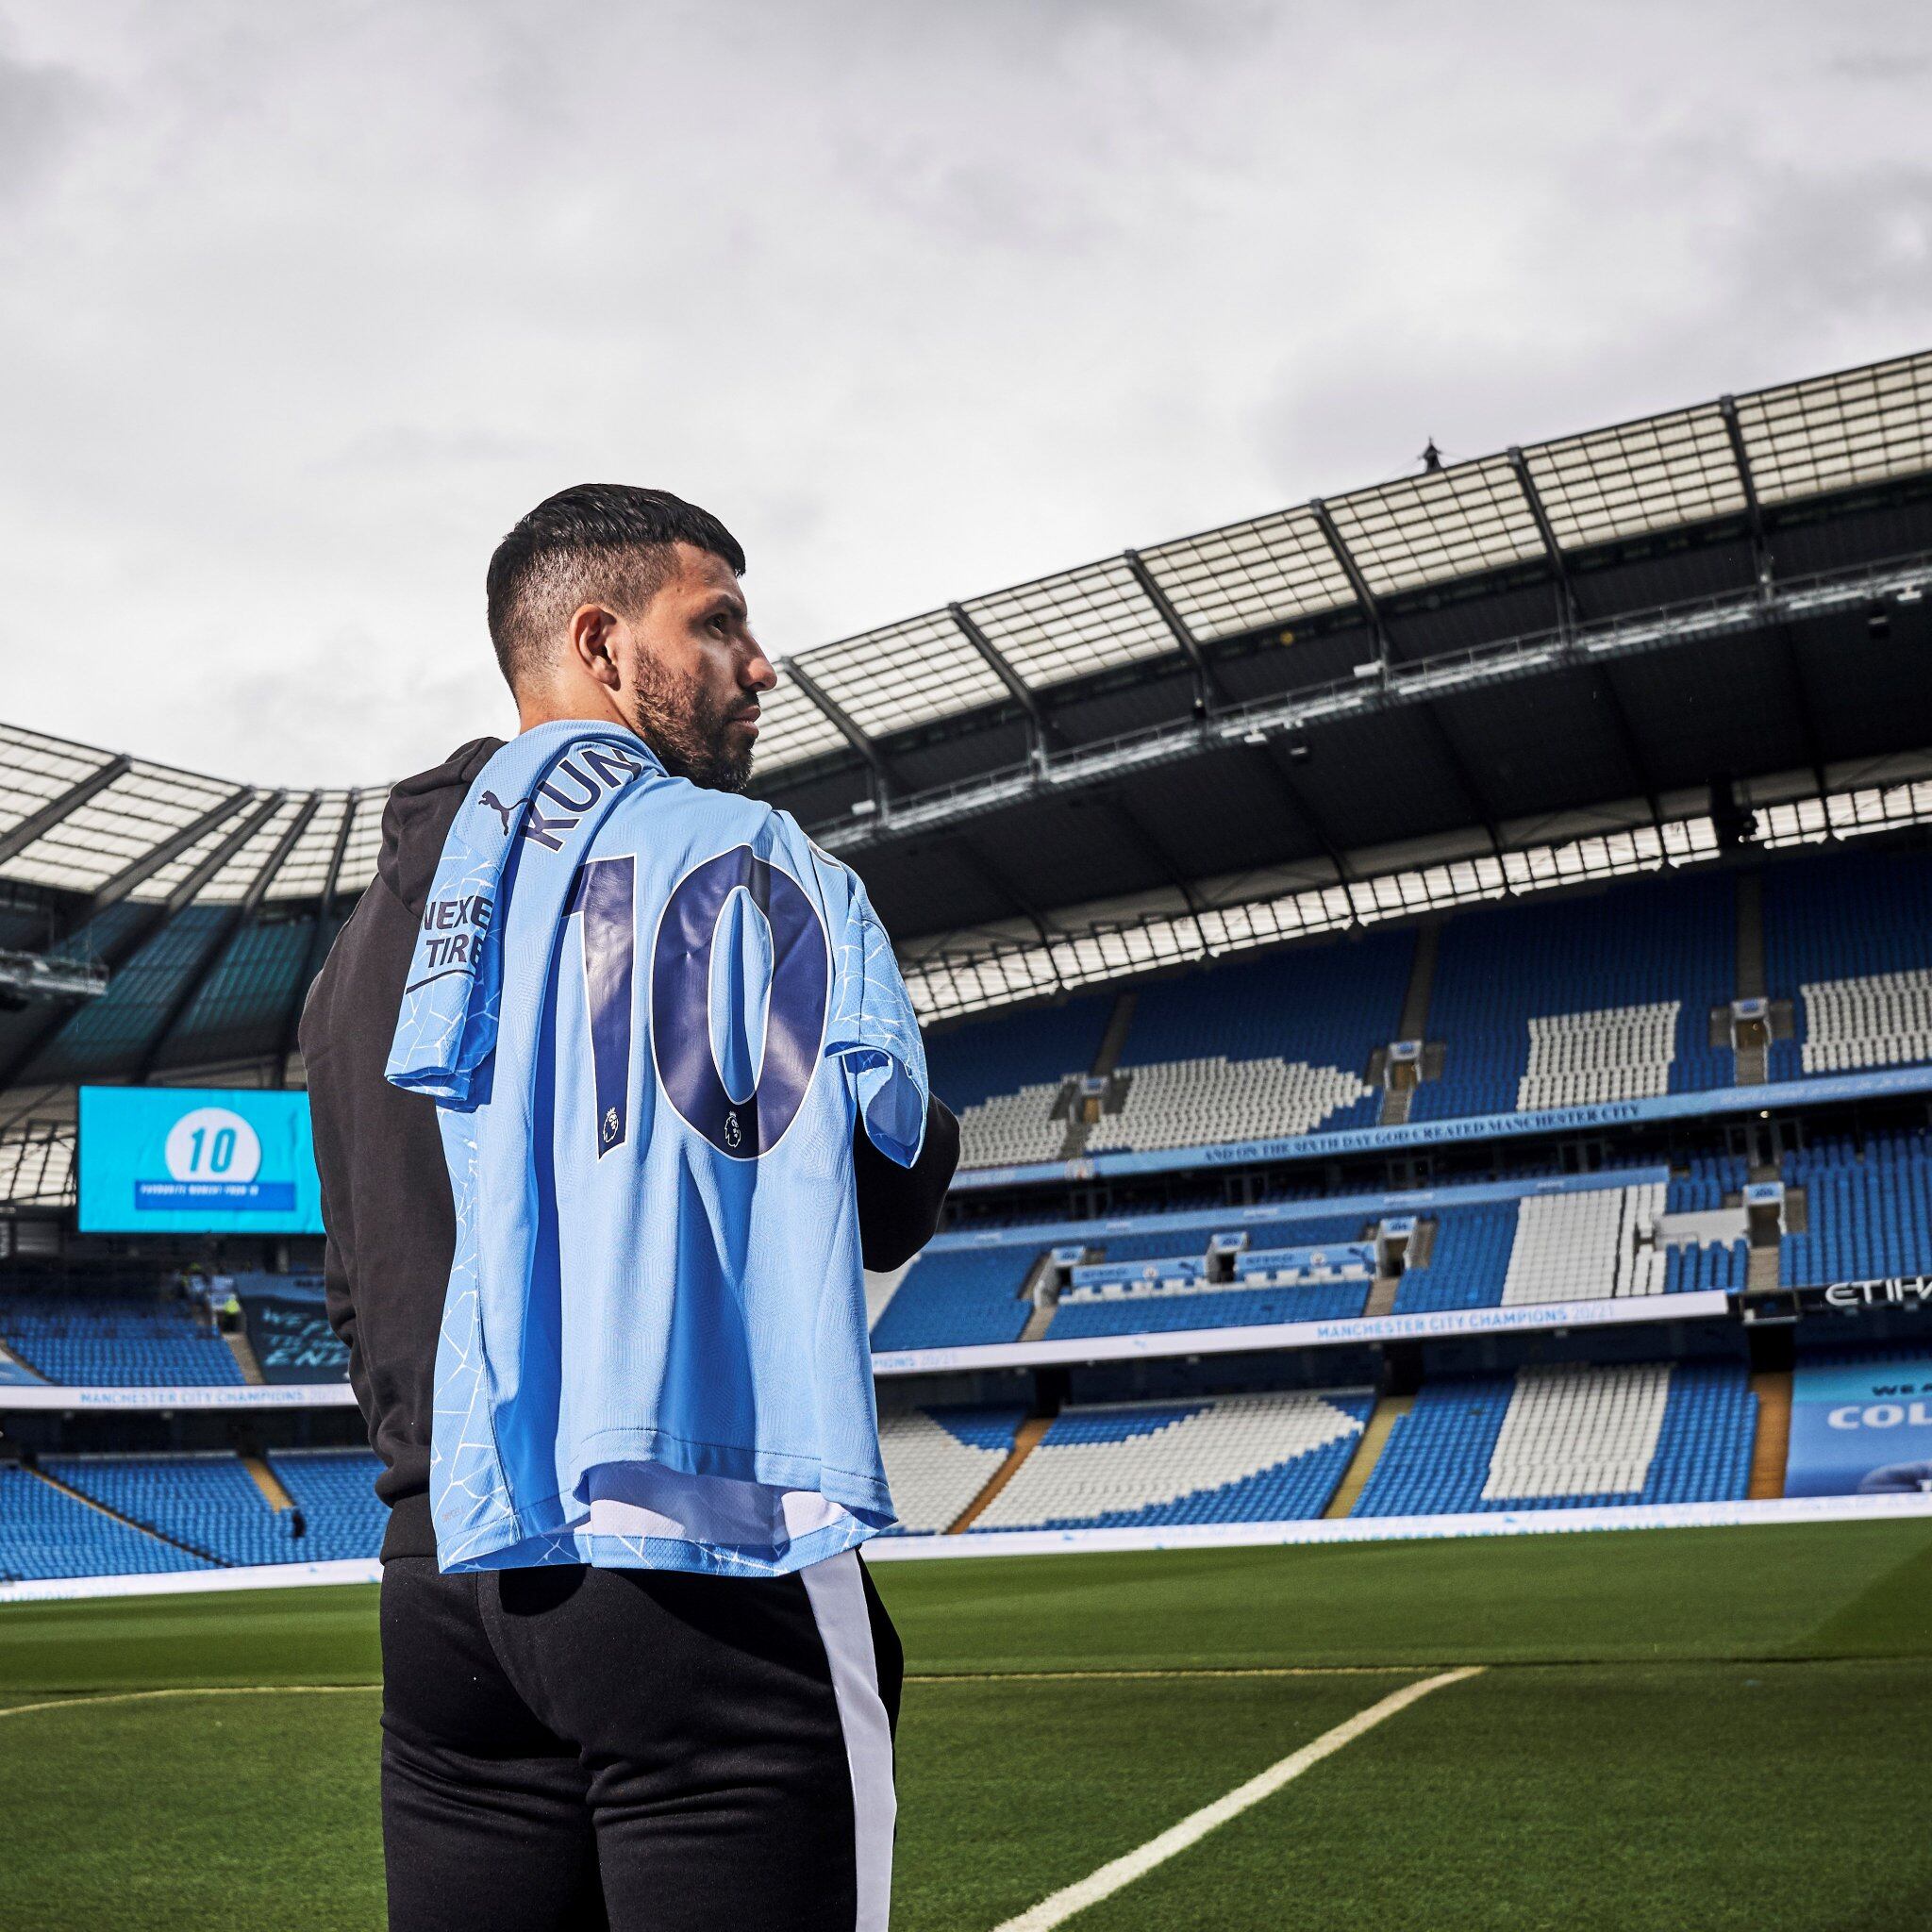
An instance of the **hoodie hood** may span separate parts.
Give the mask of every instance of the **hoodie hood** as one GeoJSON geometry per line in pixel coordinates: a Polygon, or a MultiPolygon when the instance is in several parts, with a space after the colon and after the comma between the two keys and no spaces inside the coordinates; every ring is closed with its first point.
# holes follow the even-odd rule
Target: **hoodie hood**
{"type": "Polygon", "coordinates": [[[420,920],[428,898],[453,813],[491,758],[503,748],[504,741],[486,736],[462,744],[441,764],[399,782],[391,790],[384,813],[377,873],[382,883],[420,920]]]}

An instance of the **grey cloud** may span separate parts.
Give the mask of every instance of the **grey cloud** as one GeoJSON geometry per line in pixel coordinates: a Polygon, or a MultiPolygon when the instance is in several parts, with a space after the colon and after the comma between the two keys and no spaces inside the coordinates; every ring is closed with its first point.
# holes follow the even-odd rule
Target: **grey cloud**
{"type": "Polygon", "coordinates": [[[1905,348],[1924,328],[1924,199],[1932,134],[1896,77],[1932,54],[1925,9],[1881,0],[1835,17],[1791,0],[1563,9],[1505,0],[1460,10],[1394,0],[1345,8],[1145,0],[931,8],[877,0],[526,7],[506,0],[330,1],[294,12],[232,0],[16,0],[0,72],[0,175],[17,153],[41,169],[35,190],[0,208],[0,343],[8,432],[1,452],[0,717],[244,777],[370,783],[503,721],[503,697],[480,626],[480,575],[496,535],[542,494],[589,476],[659,482],[717,508],[748,545],[755,620],[787,651],[1108,551],[1379,479],[1412,463],[1425,435],[1468,455],[1905,348]],[[68,654],[76,583],[98,635],[68,654]]]}
{"type": "Polygon", "coordinates": [[[11,58],[0,48],[0,206],[22,199],[51,177],[97,103],[95,93],[78,75],[62,66],[33,64],[11,58]]]}

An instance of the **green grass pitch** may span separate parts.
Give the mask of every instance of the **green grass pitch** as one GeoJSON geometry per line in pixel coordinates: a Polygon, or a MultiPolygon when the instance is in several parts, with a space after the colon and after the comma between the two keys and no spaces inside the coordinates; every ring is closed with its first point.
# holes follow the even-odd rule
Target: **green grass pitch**
{"type": "MultiPolygon", "coordinates": [[[[1867,1932],[1932,1923],[1932,1851],[1915,1807],[1932,1719],[1932,1522],[879,1564],[874,1570],[908,1647],[894,1924],[900,1932],[985,1932],[1162,1831],[1427,1669],[1482,1663],[1483,1674],[1434,1692],[1071,1923],[1077,1932],[1676,1932],[1689,1927],[1867,1932]]],[[[0,1924],[31,1932],[89,1928],[376,1928],[383,1923],[376,1807],[374,1591],[345,1589],[12,1607],[0,1612],[0,1924]]]]}

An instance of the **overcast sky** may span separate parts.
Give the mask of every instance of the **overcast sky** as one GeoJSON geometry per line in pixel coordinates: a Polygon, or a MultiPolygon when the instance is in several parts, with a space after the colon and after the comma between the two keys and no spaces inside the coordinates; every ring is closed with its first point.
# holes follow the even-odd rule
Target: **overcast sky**
{"type": "Polygon", "coordinates": [[[771,649],[794,650],[1025,576],[1408,471],[1427,436],[1462,457],[1932,344],[1932,9],[1919,0],[1354,5],[987,0],[667,5],[0,2],[0,720],[258,783],[369,783],[393,777],[511,718],[483,631],[482,575],[495,538],[541,495],[584,479],[660,484],[715,509],[747,546],[753,617],[771,649]]]}

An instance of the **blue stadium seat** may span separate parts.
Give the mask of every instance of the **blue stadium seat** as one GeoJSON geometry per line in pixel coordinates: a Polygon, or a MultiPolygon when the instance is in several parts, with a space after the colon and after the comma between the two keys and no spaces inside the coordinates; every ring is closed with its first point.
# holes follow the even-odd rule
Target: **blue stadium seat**
{"type": "Polygon", "coordinates": [[[1853,851],[1792,859],[1765,868],[1762,891],[1767,989],[1773,996],[1795,1002],[1798,1037],[1772,1043],[1769,1071],[1774,1079],[1800,1078],[1811,1020],[1802,991],[1807,985],[1932,968],[1932,858],[1917,853],[1876,853],[1853,851]]]}
{"type": "Polygon", "coordinates": [[[293,1547],[288,1511],[275,1511],[237,1457],[223,1453],[204,1455],[45,1457],[42,1465],[50,1474],[118,1512],[226,1565],[255,1565],[303,1560],[293,1547]]]}
{"type": "Polygon", "coordinates": [[[92,1508],[24,1469],[0,1464],[0,1580],[172,1573],[211,1569],[214,1564],[92,1508]]]}
{"type": "Polygon", "coordinates": [[[1786,1157],[1782,1174],[1788,1188],[1804,1187],[1807,1206],[1807,1233],[1786,1235],[1781,1244],[1781,1278],[1787,1286],[1808,1286],[1932,1273],[1932,1134],[1924,1130],[1868,1135],[1862,1153],[1850,1136],[1819,1136],[1802,1152],[1786,1157]]]}
{"type": "MultiPolygon", "coordinates": [[[[1353,1515],[1377,1517],[1738,1499],[1746,1494],[1757,1408],[1742,1364],[1677,1364],[1671,1367],[1656,1441],[1639,1484],[1625,1489],[1575,1489],[1542,1494],[1522,1491],[1484,1496],[1520,1376],[1493,1375],[1448,1379],[1424,1386],[1407,1413],[1398,1418],[1353,1515]]],[[[1635,1364],[1601,1371],[1518,1372],[1559,1390],[1571,1374],[1578,1386],[1573,1414],[1557,1408],[1546,1425],[1553,1455],[1562,1451],[1567,1430],[1581,1435],[1599,1424],[1603,1387],[1655,1374],[1660,1365],[1635,1364]]]]}
{"type": "MultiPolygon", "coordinates": [[[[1701,1091],[1732,1084],[1732,1055],[1708,1043],[1710,1010],[1733,999],[1736,942],[1734,885],[1726,875],[1624,882],[1593,898],[1551,904],[1528,903],[1465,912],[1446,921],[1440,941],[1427,1031],[1448,1050],[1442,1076],[1417,1088],[1411,1118],[1445,1119],[1518,1110],[1520,1090],[1531,1070],[1531,1022],[1677,1002],[1676,1021],[1662,1032],[1664,1060],[1657,1065],[1656,1091],[1701,1091]]],[[[1540,1105],[1557,1105],[1592,1096],[1557,1084],[1540,1105]]],[[[1613,1039],[1606,1053],[1613,1060],[1624,1051],[1613,1039]]],[[[1572,1043],[1587,1061],[1587,1041],[1572,1043]]]]}
{"type": "Polygon", "coordinates": [[[382,1465],[373,1453],[361,1449],[275,1451],[268,1458],[271,1468],[305,1516],[306,1534],[293,1547],[291,1560],[319,1561],[375,1557],[379,1552],[390,1510],[375,1495],[374,1485],[382,1465]]]}
{"type": "Polygon", "coordinates": [[[929,1251],[916,1259],[872,1330],[872,1347],[878,1352],[1015,1341],[1032,1310],[1018,1293],[1041,1251],[1035,1246],[929,1251]]]}
{"type": "Polygon", "coordinates": [[[1517,1204],[1508,1201],[1445,1208],[1437,1214],[1437,1230],[1427,1265],[1406,1269],[1396,1291],[1395,1312],[1405,1314],[1500,1306],[1517,1224],[1517,1204]]]}
{"type": "Polygon", "coordinates": [[[242,1384],[245,1379],[224,1338],[197,1328],[184,1303],[78,1292],[63,1294],[0,1294],[0,1341],[51,1381],[61,1385],[149,1387],[242,1384]]]}

